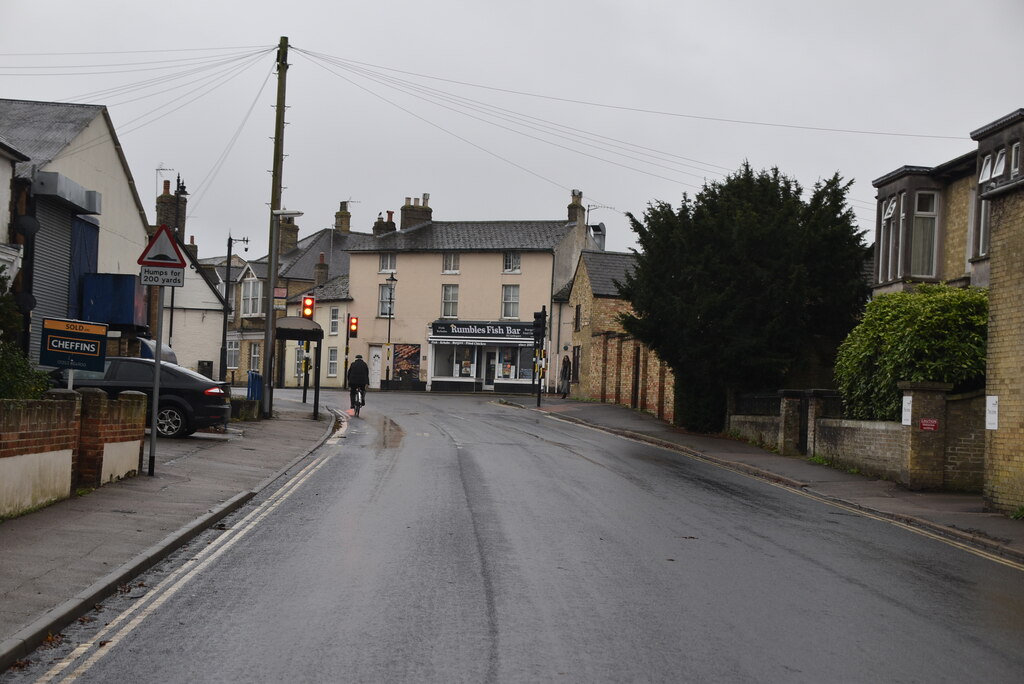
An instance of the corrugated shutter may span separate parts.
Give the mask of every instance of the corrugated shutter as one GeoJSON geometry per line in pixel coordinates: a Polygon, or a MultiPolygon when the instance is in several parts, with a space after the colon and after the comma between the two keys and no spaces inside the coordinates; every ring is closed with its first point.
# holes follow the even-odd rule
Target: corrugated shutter
{"type": "Polygon", "coordinates": [[[29,358],[38,364],[42,322],[43,318],[69,318],[68,306],[71,258],[72,213],[59,204],[41,197],[37,198],[36,213],[40,228],[35,238],[35,254],[33,270],[33,293],[36,299],[36,306],[33,312],[30,340],[29,358]]]}

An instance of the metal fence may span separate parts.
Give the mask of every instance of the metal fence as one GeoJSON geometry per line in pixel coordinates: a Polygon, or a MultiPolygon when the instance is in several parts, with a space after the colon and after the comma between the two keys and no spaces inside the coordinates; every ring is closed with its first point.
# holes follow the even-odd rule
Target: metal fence
{"type": "Polygon", "coordinates": [[[763,393],[742,393],[735,396],[734,414],[739,415],[776,416],[780,416],[780,396],[776,393],[769,394],[763,393]]]}

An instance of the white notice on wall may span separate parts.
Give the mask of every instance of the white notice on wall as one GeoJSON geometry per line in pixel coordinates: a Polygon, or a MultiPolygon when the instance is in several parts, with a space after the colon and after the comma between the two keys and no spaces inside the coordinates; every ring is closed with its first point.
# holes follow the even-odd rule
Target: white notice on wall
{"type": "Polygon", "coordinates": [[[985,426],[987,430],[998,430],[998,396],[986,396],[986,422],[985,426]]]}
{"type": "Polygon", "coordinates": [[[908,426],[912,424],[911,413],[912,415],[912,396],[906,395],[903,397],[902,408],[902,425],[908,426]]]}

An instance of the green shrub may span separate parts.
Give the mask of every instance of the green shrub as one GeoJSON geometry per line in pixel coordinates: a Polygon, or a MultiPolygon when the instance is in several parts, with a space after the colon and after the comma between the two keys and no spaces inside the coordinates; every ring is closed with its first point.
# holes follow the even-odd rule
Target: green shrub
{"type": "Polygon", "coordinates": [[[985,372],[988,304],[987,291],[979,288],[960,289],[942,285],[920,285],[913,291],[882,295],[868,304],[861,322],[840,345],[834,374],[850,418],[870,420],[895,420],[900,414],[902,394],[897,387],[899,381],[926,381],[950,383],[961,388],[983,386],[985,372]]]}
{"type": "Polygon", "coordinates": [[[20,348],[15,343],[5,340],[0,340],[0,399],[38,399],[51,387],[46,373],[34,370],[20,348]]]}

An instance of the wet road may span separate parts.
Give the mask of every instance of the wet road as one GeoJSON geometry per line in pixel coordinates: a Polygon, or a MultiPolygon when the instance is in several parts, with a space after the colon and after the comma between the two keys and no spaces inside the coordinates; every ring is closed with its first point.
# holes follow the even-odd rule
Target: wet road
{"type": "MultiPolygon", "coordinates": [[[[686,457],[478,398],[375,394],[343,439],[323,447],[285,487],[261,498],[201,539],[120,600],[133,611],[98,638],[106,643],[53,675],[85,682],[649,682],[905,682],[1019,681],[1024,665],[1024,576],[1021,572],[902,529],[686,457]]],[[[113,620],[110,607],[98,622],[113,620]]]]}

